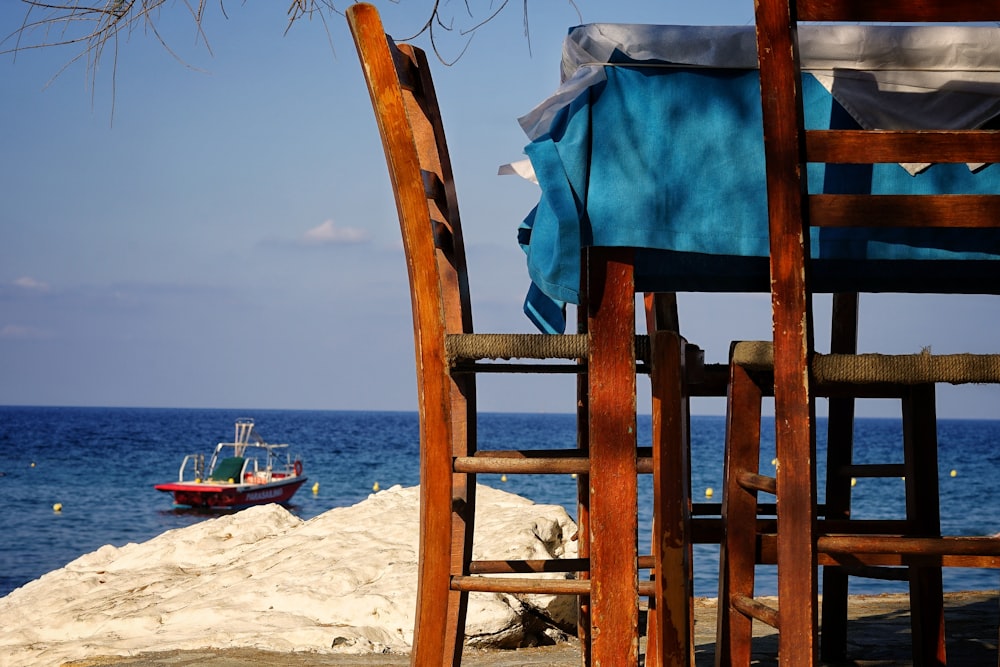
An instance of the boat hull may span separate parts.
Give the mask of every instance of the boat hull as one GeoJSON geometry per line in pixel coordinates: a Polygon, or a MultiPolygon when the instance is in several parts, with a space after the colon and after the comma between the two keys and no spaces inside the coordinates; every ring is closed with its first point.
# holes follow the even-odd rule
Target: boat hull
{"type": "Polygon", "coordinates": [[[291,500],[298,489],[307,481],[307,477],[297,476],[292,478],[277,480],[268,484],[250,485],[221,484],[210,482],[201,483],[177,482],[158,484],[153,488],[173,495],[175,505],[201,508],[220,509],[239,509],[251,506],[272,503],[285,503],[291,500]]]}

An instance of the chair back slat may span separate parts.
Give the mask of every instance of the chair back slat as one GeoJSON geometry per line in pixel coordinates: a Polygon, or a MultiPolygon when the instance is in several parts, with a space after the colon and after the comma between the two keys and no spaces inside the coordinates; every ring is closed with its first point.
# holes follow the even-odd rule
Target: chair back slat
{"type": "Polygon", "coordinates": [[[877,228],[900,227],[899,220],[905,220],[908,228],[932,228],[973,229],[996,228],[1000,222],[1000,195],[833,195],[822,194],[809,196],[808,213],[811,226],[819,227],[856,227],[877,228]]]}
{"type": "Polygon", "coordinates": [[[798,21],[838,22],[995,22],[1000,14],[997,4],[982,0],[955,0],[948,2],[937,0],[797,0],[798,21]]]}
{"type": "Polygon", "coordinates": [[[392,57],[400,87],[404,89],[415,93],[419,96],[421,94],[419,73],[412,55],[403,52],[391,37],[385,36],[389,44],[389,51],[392,57]]]}
{"type": "Polygon", "coordinates": [[[806,130],[806,157],[809,162],[849,164],[866,163],[990,163],[1000,162],[1000,130],[806,130]]]}

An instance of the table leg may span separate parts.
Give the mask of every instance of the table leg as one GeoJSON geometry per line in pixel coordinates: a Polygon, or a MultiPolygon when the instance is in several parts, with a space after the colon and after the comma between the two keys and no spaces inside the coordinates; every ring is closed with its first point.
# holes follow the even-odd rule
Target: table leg
{"type": "Polygon", "coordinates": [[[587,303],[590,338],[589,369],[589,404],[591,472],[590,476],[591,614],[592,658],[594,667],[637,667],[639,653],[638,626],[636,427],[635,324],[633,250],[617,248],[595,248],[587,251],[587,303]]]}

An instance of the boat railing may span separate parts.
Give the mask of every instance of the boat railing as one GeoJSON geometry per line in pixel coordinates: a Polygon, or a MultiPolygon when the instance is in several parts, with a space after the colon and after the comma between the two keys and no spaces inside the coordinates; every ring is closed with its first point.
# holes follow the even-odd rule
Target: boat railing
{"type": "Polygon", "coordinates": [[[192,475],[190,479],[195,480],[199,480],[204,479],[205,473],[204,454],[190,454],[185,456],[180,466],[178,476],[178,482],[186,482],[185,472],[190,463],[192,469],[192,475]]]}
{"type": "Polygon", "coordinates": [[[279,480],[301,475],[301,462],[297,457],[294,462],[287,453],[282,457],[277,450],[285,449],[289,445],[265,443],[259,444],[219,443],[206,465],[206,457],[202,454],[186,455],[179,468],[178,482],[211,481],[218,483],[253,484],[264,484],[279,480]],[[226,470],[222,470],[229,459],[243,459],[238,471],[231,466],[226,470]]]}
{"type": "MultiPolygon", "coordinates": [[[[245,470],[244,479],[256,484],[263,484],[272,482],[272,467],[269,460],[265,467],[261,468],[258,461],[255,457],[252,461],[253,465],[253,470],[245,470]]],[[[248,467],[251,460],[248,458],[248,467]]]]}

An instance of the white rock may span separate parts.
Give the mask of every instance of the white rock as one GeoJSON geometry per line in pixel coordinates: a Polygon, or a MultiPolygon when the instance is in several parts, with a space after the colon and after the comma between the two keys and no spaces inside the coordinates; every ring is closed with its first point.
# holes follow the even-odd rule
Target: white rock
{"type": "MultiPolygon", "coordinates": [[[[0,666],[52,665],[97,655],[125,655],[143,651],[249,647],[271,650],[327,653],[408,652],[411,646],[416,587],[418,532],[418,489],[395,486],[349,508],[337,508],[304,522],[277,505],[261,506],[169,531],[144,543],[103,547],[0,598],[0,666]]],[[[479,485],[474,557],[490,559],[576,557],[575,526],[562,507],[536,504],[511,494],[479,485]]],[[[550,641],[554,628],[571,629],[575,623],[575,599],[563,597],[472,594],[466,627],[470,645],[512,647],[550,641]]]]}

